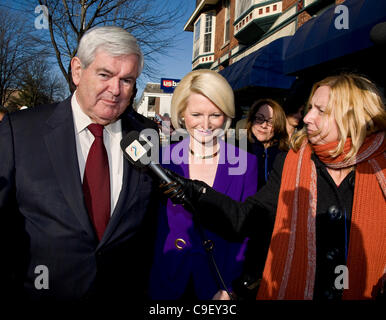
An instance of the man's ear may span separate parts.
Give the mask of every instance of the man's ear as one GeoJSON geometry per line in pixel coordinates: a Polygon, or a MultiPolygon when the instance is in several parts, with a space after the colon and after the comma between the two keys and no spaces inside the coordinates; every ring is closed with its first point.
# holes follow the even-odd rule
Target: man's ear
{"type": "Polygon", "coordinates": [[[79,84],[82,72],[82,67],[80,59],[77,57],[73,57],[71,61],[71,69],[72,79],[76,87],[79,84]]]}

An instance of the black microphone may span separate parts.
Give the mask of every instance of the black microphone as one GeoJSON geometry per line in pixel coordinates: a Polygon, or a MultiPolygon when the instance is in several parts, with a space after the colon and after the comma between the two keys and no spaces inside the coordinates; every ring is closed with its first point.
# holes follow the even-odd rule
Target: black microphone
{"type": "Polygon", "coordinates": [[[370,32],[370,37],[373,42],[377,45],[386,45],[386,22],[381,22],[372,27],[372,28],[370,32]]]}
{"type": "Polygon", "coordinates": [[[160,164],[155,162],[151,158],[151,152],[154,151],[154,146],[145,134],[141,134],[137,131],[131,131],[122,139],[120,144],[123,152],[124,156],[130,163],[139,168],[147,167],[159,178],[167,183],[172,183],[172,181],[166,173],[160,164]]]}

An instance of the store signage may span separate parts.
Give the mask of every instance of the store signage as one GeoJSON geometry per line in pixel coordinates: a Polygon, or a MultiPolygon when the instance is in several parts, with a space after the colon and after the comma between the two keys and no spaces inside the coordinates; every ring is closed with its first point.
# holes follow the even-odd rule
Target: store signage
{"type": "Polygon", "coordinates": [[[166,93],[172,93],[180,81],[180,79],[179,79],[161,78],[161,89],[166,93]]]}

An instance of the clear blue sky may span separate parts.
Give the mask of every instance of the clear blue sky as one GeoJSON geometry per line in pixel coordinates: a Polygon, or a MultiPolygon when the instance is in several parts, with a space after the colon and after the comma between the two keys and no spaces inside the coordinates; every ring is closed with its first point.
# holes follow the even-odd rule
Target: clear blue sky
{"type": "MultiPolygon", "coordinates": [[[[173,1],[184,3],[181,6],[186,13],[183,19],[178,23],[176,27],[181,32],[180,39],[182,40],[176,42],[174,46],[170,51],[168,56],[161,56],[159,62],[159,71],[150,82],[160,82],[160,78],[167,78],[180,79],[189,72],[191,71],[192,63],[193,32],[183,31],[184,26],[194,11],[196,0],[175,0],[173,1]]],[[[143,91],[144,85],[140,84],[138,91],[137,98],[139,98],[143,91]]],[[[140,76],[140,82],[143,82],[143,78],[140,76]]]]}
{"type": "MultiPolygon", "coordinates": [[[[193,33],[183,31],[184,26],[195,9],[196,0],[173,0],[172,3],[175,4],[181,8],[181,12],[184,12],[184,16],[177,24],[174,30],[166,31],[173,33],[180,33],[173,47],[168,52],[168,56],[157,56],[158,65],[157,66],[157,71],[150,80],[141,76],[138,82],[138,87],[137,100],[141,95],[146,82],[158,82],[159,84],[161,78],[166,78],[181,79],[186,74],[191,71],[191,65],[193,33]]],[[[25,15],[25,19],[31,20],[31,26],[37,14],[32,11],[26,15],[26,7],[30,12],[31,3],[36,3],[38,6],[38,0],[0,0],[0,7],[12,9],[17,13],[22,13],[25,15]]],[[[164,0],[151,0],[154,1],[161,6],[164,2],[164,0]]]]}

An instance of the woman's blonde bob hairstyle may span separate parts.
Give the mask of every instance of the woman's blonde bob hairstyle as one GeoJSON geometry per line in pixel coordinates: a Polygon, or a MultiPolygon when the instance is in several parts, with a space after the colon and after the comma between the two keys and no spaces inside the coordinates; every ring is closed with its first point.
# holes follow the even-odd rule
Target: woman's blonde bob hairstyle
{"type": "MultiPolygon", "coordinates": [[[[336,148],[331,151],[331,157],[337,157],[342,153],[347,138],[350,137],[352,141],[352,147],[345,157],[346,161],[353,160],[364,141],[367,136],[376,132],[383,131],[386,129],[386,111],[380,95],[375,85],[369,80],[363,76],[352,74],[342,74],[328,77],[314,84],[307,105],[306,113],[310,106],[311,99],[318,88],[322,86],[328,86],[330,89],[330,95],[328,104],[325,113],[327,117],[333,117],[337,124],[339,136],[339,142],[336,148]]],[[[299,150],[303,142],[307,137],[306,126],[291,138],[291,146],[295,151],[299,150]]]]}
{"type": "Polygon", "coordinates": [[[191,72],[184,76],[184,78],[179,83],[174,92],[171,103],[171,120],[174,127],[176,129],[182,128],[184,124],[181,118],[187,106],[187,101],[190,95],[193,93],[201,94],[207,98],[219,108],[226,116],[226,120],[223,127],[224,133],[230,126],[231,122],[235,115],[234,96],[232,89],[226,79],[216,72],[208,69],[199,69],[191,72]]]}

